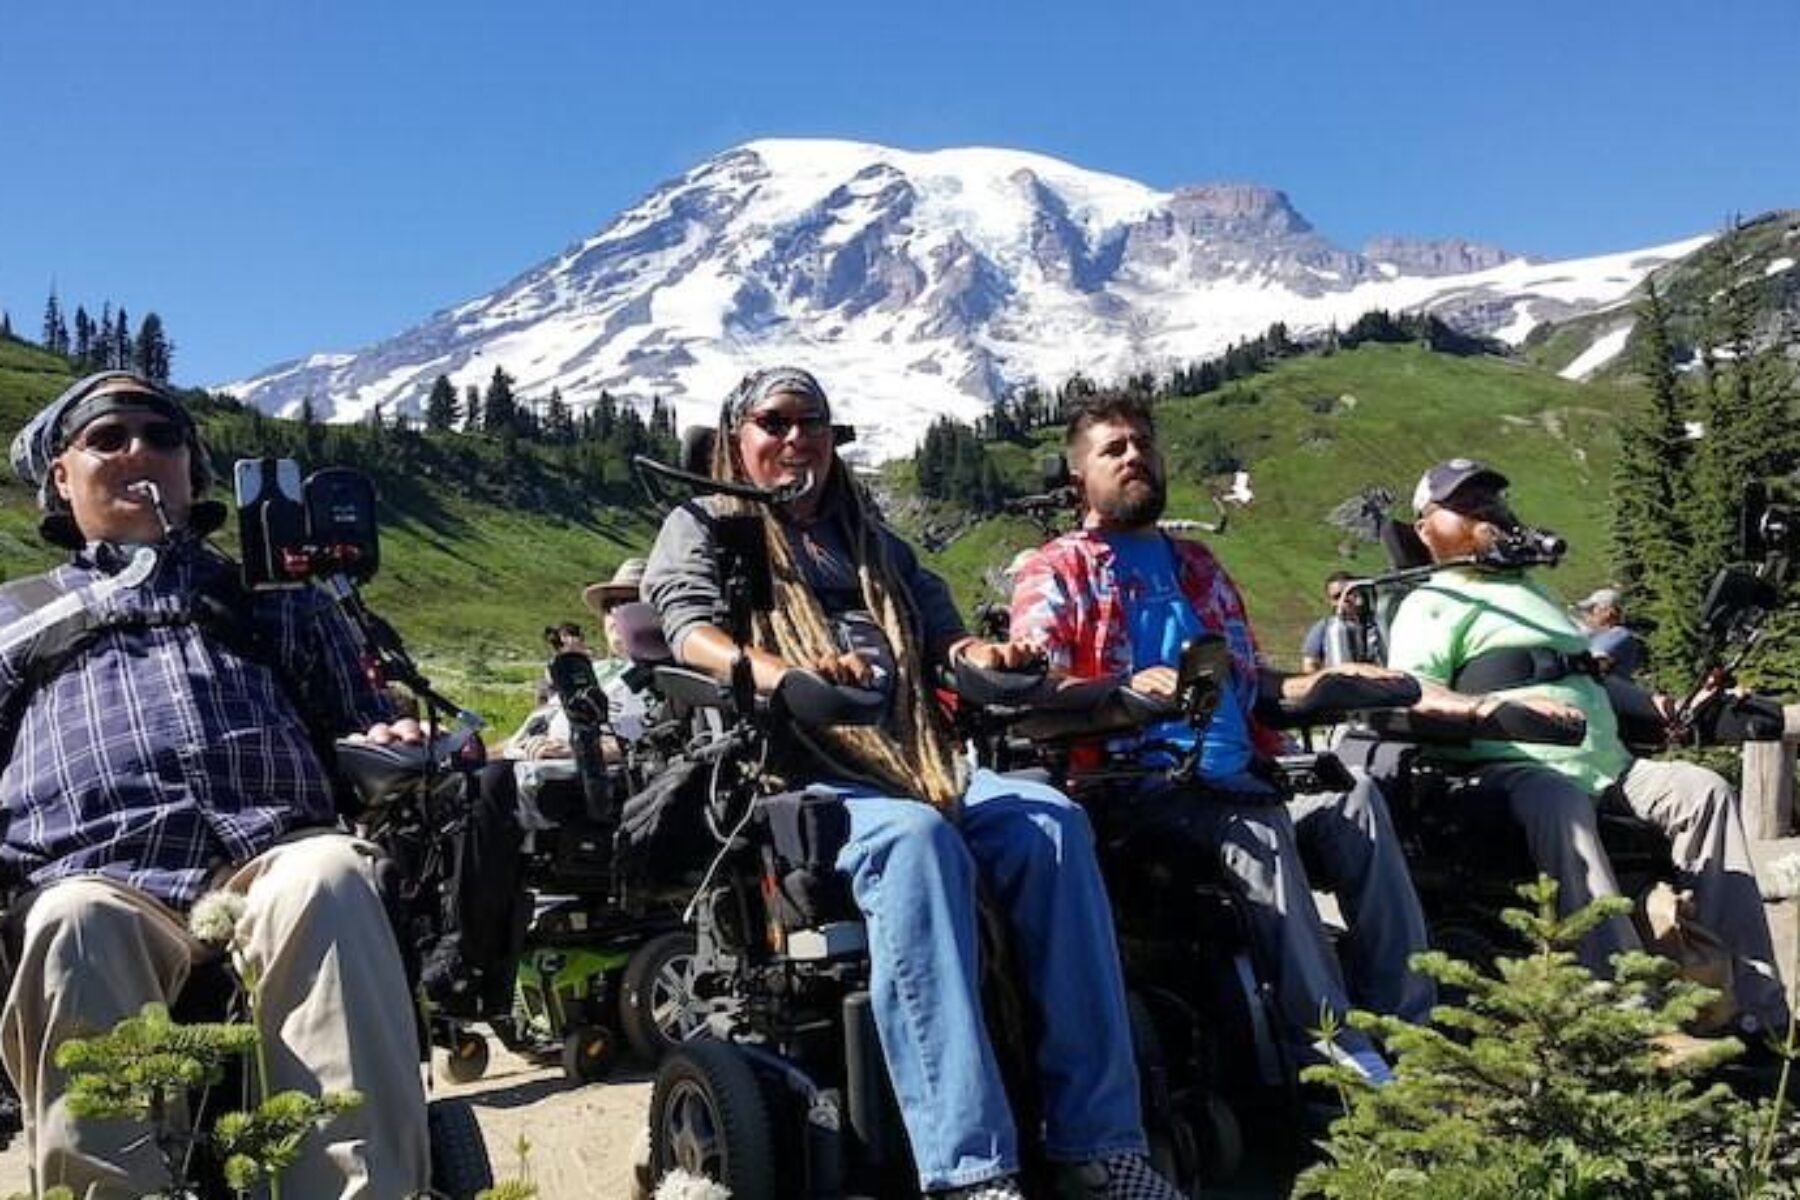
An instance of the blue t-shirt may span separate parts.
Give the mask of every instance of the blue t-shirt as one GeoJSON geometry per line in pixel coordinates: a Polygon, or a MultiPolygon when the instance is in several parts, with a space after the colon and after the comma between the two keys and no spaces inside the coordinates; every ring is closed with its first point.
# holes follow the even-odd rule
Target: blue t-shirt
{"type": "MultiPolygon", "coordinates": [[[[1117,535],[1106,538],[1114,553],[1114,569],[1121,605],[1128,616],[1134,670],[1178,665],[1183,644],[1206,631],[1203,623],[1180,588],[1175,559],[1167,539],[1159,534],[1152,536],[1117,535]]],[[[1250,733],[1249,704],[1234,678],[1228,678],[1219,706],[1204,734],[1198,771],[1203,778],[1230,786],[1260,789],[1260,782],[1247,775],[1255,755],[1250,733]]],[[[1195,734],[1183,721],[1170,721],[1145,731],[1146,739],[1188,750],[1194,746],[1195,734]]]]}
{"type": "Polygon", "coordinates": [[[1643,642],[1630,630],[1622,626],[1613,626],[1590,634],[1588,639],[1591,653],[1608,659],[1608,673],[1626,679],[1632,678],[1643,662],[1645,655],[1643,642]]]}

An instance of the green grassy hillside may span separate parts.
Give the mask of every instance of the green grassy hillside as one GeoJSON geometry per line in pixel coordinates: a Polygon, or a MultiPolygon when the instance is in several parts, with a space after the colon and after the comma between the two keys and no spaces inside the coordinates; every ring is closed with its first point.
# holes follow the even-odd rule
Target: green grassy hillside
{"type": "MultiPolygon", "coordinates": [[[[1325,519],[1335,506],[1370,486],[1386,486],[1404,507],[1424,466],[1461,453],[1480,457],[1509,474],[1520,515],[1565,534],[1574,550],[1551,582],[1573,598],[1606,579],[1605,524],[1615,414],[1632,393],[1617,385],[1576,385],[1513,361],[1435,355],[1417,346],[1367,345],[1350,352],[1300,358],[1210,395],[1164,402],[1156,411],[1171,470],[1170,516],[1216,517],[1205,493],[1229,482],[1199,467],[1227,447],[1248,466],[1255,498],[1248,508],[1233,508],[1226,533],[1208,538],[1245,590],[1266,650],[1280,662],[1294,663],[1303,629],[1319,612],[1323,577],[1332,570],[1374,571],[1383,564],[1377,547],[1357,542],[1325,519]]],[[[931,558],[968,604],[983,595],[982,569],[1037,541],[1034,527],[1011,518],[983,523],[931,558]]],[[[1039,454],[1060,442],[1045,433],[1039,454]]]]}
{"type": "MultiPolygon", "coordinates": [[[[1572,597],[1605,580],[1604,525],[1614,415],[1628,393],[1617,385],[1575,385],[1509,361],[1432,354],[1416,346],[1369,346],[1333,355],[1303,357],[1207,396],[1169,401],[1157,410],[1172,468],[1171,516],[1216,517],[1205,491],[1226,481],[1205,469],[1227,452],[1248,464],[1256,499],[1249,508],[1233,509],[1228,531],[1211,540],[1245,589],[1267,649],[1278,661],[1293,662],[1301,631],[1317,613],[1321,579],[1331,569],[1375,570],[1380,556],[1324,520],[1334,506],[1372,484],[1392,488],[1403,504],[1424,465],[1461,452],[1485,458],[1512,476],[1520,512],[1567,535],[1576,549],[1553,582],[1572,597]]],[[[369,597],[403,632],[439,683],[501,724],[522,713],[541,662],[538,636],[544,625],[567,618],[592,623],[579,601],[580,588],[649,546],[655,514],[634,497],[617,461],[583,473],[548,451],[522,444],[511,459],[492,438],[430,435],[372,449],[362,431],[333,429],[314,433],[326,443],[305,465],[350,461],[375,473],[383,496],[383,567],[369,597]]],[[[966,609],[984,596],[983,573],[1040,540],[1034,526],[1017,518],[980,521],[928,560],[948,576],[966,609]]],[[[0,436],[8,440],[25,417],[69,382],[65,362],[17,343],[0,344],[0,436]]],[[[41,568],[56,557],[36,542],[32,498],[11,481],[0,483],[0,569],[9,577],[41,568]]],[[[207,433],[219,446],[239,449],[299,439],[299,427],[228,410],[207,411],[207,433]]],[[[1022,483],[1059,439],[1046,431],[1035,445],[997,448],[1004,471],[1022,483]]],[[[906,464],[895,464],[885,480],[904,527],[921,525],[906,464]]]]}

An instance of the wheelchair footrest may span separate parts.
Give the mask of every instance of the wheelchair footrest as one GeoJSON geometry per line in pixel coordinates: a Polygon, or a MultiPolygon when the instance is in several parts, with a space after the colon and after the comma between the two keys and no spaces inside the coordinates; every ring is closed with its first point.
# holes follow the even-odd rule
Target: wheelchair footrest
{"type": "Polygon", "coordinates": [[[815,961],[841,957],[864,952],[867,948],[866,930],[860,922],[840,921],[791,932],[786,937],[786,949],[788,958],[801,961],[815,961]]]}

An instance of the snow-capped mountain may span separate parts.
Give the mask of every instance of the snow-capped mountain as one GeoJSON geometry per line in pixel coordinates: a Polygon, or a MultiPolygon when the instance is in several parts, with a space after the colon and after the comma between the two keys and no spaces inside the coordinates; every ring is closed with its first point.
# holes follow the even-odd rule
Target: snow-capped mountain
{"type": "Polygon", "coordinates": [[[1078,370],[1099,380],[1206,358],[1280,320],[1296,333],[1347,323],[1370,308],[1433,310],[1459,326],[1517,343],[1534,325],[1619,303],[1652,268],[1700,247],[1706,238],[1597,258],[1543,263],[1468,242],[1379,239],[1360,252],[1341,249],[1313,229],[1279,190],[1219,183],[1167,192],[1030,153],[980,148],[915,153],[839,140],[760,140],[725,152],[662,186],[593,235],[501,287],[354,354],[318,354],[222,387],[267,411],[293,416],[306,397],[330,420],[358,419],[379,403],[387,413],[419,410],[435,376],[482,386],[503,365],[525,397],[542,400],[554,386],[579,407],[605,390],[645,405],[654,394],[674,401],[680,425],[709,421],[734,381],[749,367],[787,361],[814,369],[833,396],[835,415],[858,426],[861,454],[877,459],[907,452],[935,415],[976,416],[1007,390],[1030,380],[1057,382],[1078,370]]]}

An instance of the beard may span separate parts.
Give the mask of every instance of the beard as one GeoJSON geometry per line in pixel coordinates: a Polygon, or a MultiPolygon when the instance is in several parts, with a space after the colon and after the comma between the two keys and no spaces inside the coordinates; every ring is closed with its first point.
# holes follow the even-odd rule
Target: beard
{"type": "Polygon", "coordinates": [[[1135,529],[1153,525],[1165,512],[1167,501],[1166,481],[1156,478],[1129,482],[1108,500],[1094,503],[1094,511],[1108,523],[1118,528],[1135,529]]]}

